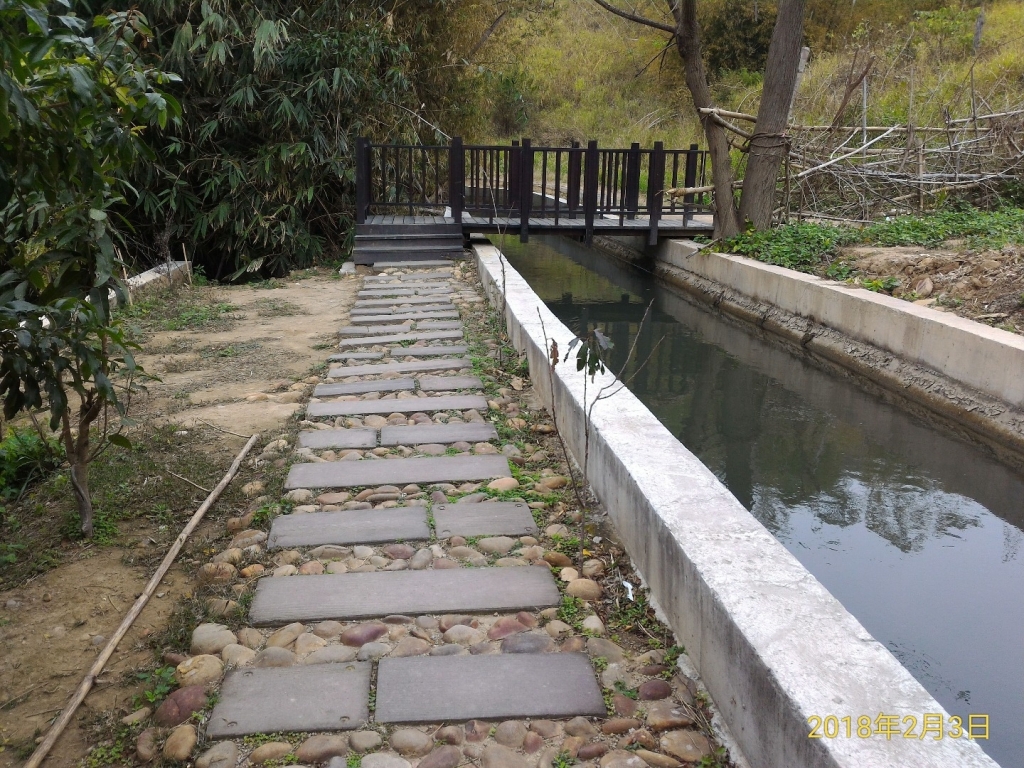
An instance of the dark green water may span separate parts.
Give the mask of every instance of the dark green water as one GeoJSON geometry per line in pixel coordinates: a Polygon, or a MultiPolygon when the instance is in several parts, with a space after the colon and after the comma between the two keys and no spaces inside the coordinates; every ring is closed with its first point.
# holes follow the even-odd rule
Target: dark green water
{"type": "Polygon", "coordinates": [[[980,745],[1005,768],[1024,768],[1024,478],[978,450],[767,343],[683,298],[682,293],[604,254],[560,238],[534,238],[526,246],[508,238],[499,247],[547,305],[569,328],[599,327],[613,339],[612,370],[620,370],[648,304],[654,306],[637,343],[636,361],[649,360],[629,387],[663,423],[718,476],[744,506],[776,536],[953,715],[990,714],[990,739],[980,745]]]}

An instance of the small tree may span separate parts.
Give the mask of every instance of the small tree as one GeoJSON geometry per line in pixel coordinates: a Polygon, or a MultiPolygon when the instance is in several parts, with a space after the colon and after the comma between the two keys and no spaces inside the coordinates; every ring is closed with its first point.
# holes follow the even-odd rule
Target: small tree
{"type": "Polygon", "coordinates": [[[175,77],[141,65],[135,44],[149,37],[145,19],[135,11],[102,15],[88,21],[73,14],[65,1],[65,15],[54,14],[43,0],[0,4],[0,103],[0,355],[0,388],[5,418],[49,406],[51,430],[59,431],[71,468],[71,479],[84,535],[92,535],[92,508],[88,484],[88,463],[109,443],[127,446],[122,430],[136,365],[121,325],[111,317],[110,294],[125,300],[125,288],[114,272],[120,266],[115,250],[117,230],[108,211],[132,190],[124,180],[131,164],[147,156],[141,125],[164,124],[181,112],[176,102],[156,87],[175,77]],[[102,425],[98,443],[90,439],[95,424],[102,425]],[[128,375],[119,390],[114,378],[121,372],[128,375]],[[109,419],[109,407],[115,408],[117,419],[109,419]]]}
{"type": "Polygon", "coordinates": [[[799,64],[806,0],[779,0],[776,20],[768,50],[761,99],[753,134],[749,142],[747,163],[738,205],[734,195],[735,177],[726,130],[711,112],[715,106],[703,55],[701,29],[698,20],[698,0],[666,0],[671,22],[654,20],[616,6],[612,0],[594,0],[599,6],[623,18],[666,32],[675,44],[683,63],[685,80],[706,137],[711,158],[716,210],[716,237],[733,237],[748,224],[760,230],[770,226],[779,170],[788,150],[785,131],[799,64]]]}

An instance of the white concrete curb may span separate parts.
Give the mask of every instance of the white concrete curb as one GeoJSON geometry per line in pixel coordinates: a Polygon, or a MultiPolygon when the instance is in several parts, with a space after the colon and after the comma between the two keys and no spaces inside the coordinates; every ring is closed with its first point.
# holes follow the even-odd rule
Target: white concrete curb
{"type": "MultiPolygon", "coordinates": [[[[145,294],[149,291],[180,284],[188,281],[191,268],[190,262],[185,261],[176,261],[169,264],[162,264],[127,279],[127,286],[130,294],[133,299],[145,294]]],[[[112,290],[109,295],[111,307],[117,306],[117,300],[112,290]]]]}
{"type": "MultiPolygon", "coordinates": [[[[701,676],[736,741],[754,768],[997,768],[976,743],[962,739],[856,738],[857,717],[887,714],[916,717],[919,727],[924,713],[946,713],[928,693],[763,526],[752,517],[706,467],[678,441],[631,392],[624,390],[594,407],[587,478],[608,511],[622,541],[701,676]],[[809,739],[808,716],[852,716],[852,738],[809,739]]],[[[564,354],[572,335],[492,245],[473,248],[485,290],[500,312],[502,285],[508,331],[515,347],[528,356],[533,385],[549,408],[553,401],[559,430],[577,459],[582,459],[585,434],[584,378],[569,365],[559,365],[550,384],[544,330],[564,354]]],[[[589,399],[614,378],[606,373],[586,388],[589,399]]]]}
{"type": "Polygon", "coordinates": [[[933,370],[1014,406],[1024,406],[1024,336],[988,326],[948,313],[915,304],[892,297],[756,261],[745,257],[694,249],[689,242],[669,240],[658,247],[656,260],[728,287],[759,302],[766,303],[834,329],[852,338],[875,346],[933,370]]]}

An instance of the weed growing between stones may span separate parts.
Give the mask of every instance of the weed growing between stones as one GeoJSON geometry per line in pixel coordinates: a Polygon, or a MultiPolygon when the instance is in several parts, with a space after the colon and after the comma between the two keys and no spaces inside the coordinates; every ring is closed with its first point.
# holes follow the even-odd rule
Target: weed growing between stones
{"type": "Polygon", "coordinates": [[[144,706],[153,706],[158,704],[172,691],[176,684],[175,679],[175,668],[171,666],[161,666],[151,671],[135,672],[135,678],[144,685],[143,690],[134,697],[134,706],[138,708],[144,706]]]}

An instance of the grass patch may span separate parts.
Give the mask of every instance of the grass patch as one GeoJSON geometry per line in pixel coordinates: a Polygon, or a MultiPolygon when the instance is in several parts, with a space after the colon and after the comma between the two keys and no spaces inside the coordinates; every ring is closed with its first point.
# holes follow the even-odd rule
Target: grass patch
{"type": "MultiPolygon", "coordinates": [[[[936,211],[922,216],[902,216],[870,225],[862,229],[813,223],[791,223],[769,230],[748,232],[716,245],[717,251],[743,255],[768,263],[804,272],[819,272],[824,266],[826,276],[844,280],[849,274],[849,267],[836,259],[841,247],[861,244],[887,247],[904,246],[934,247],[952,240],[962,241],[967,248],[974,250],[997,249],[1009,244],[1024,244],[1024,208],[1003,207],[990,211],[967,206],[936,211]]],[[[871,289],[891,291],[889,287],[880,285],[871,289]]]]}
{"type": "Polygon", "coordinates": [[[232,304],[217,300],[215,292],[202,286],[188,287],[183,286],[149,294],[136,300],[132,304],[116,309],[116,315],[127,321],[138,337],[162,331],[203,330],[221,331],[231,329],[236,318],[232,315],[238,308],[232,304]]]}
{"type": "Polygon", "coordinates": [[[0,443],[0,501],[9,501],[20,497],[32,482],[46,477],[63,461],[64,453],[63,444],[55,437],[43,440],[35,430],[12,428],[0,443]]]}
{"type": "Polygon", "coordinates": [[[297,304],[282,299],[270,298],[265,298],[252,303],[251,307],[256,310],[256,314],[261,317],[267,317],[290,316],[309,313],[297,304]]]}
{"type": "MultiPolygon", "coordinates": [[[[200,430],[188,430],[188,435],[176,434],[180,431],[176,424],[133,430],[131,450],[112,446],[97,458],[90,468],[90,489],[93,497],[95,516],[94,544],[103,546],[119,543],[125,523],[142,524],[161,545],[173,538],[204,495],[170,473],[175,473],[205,487],[213,487],[222,475],[230,457],[208,453],[208,440],[200,430]]],[[[31,486],[15,501],[8,501],[0,510],[0,585],[10,588],[59,564],[63,555],[79,548],[78,518],[66,464],[31,486]]],[[[219,503],[222,508],[243,504],[240,487],[246,482],[241,476],[227,488],[219,503]]],[[[154,545],[153,551],[165,551],[154,545]]]]}

